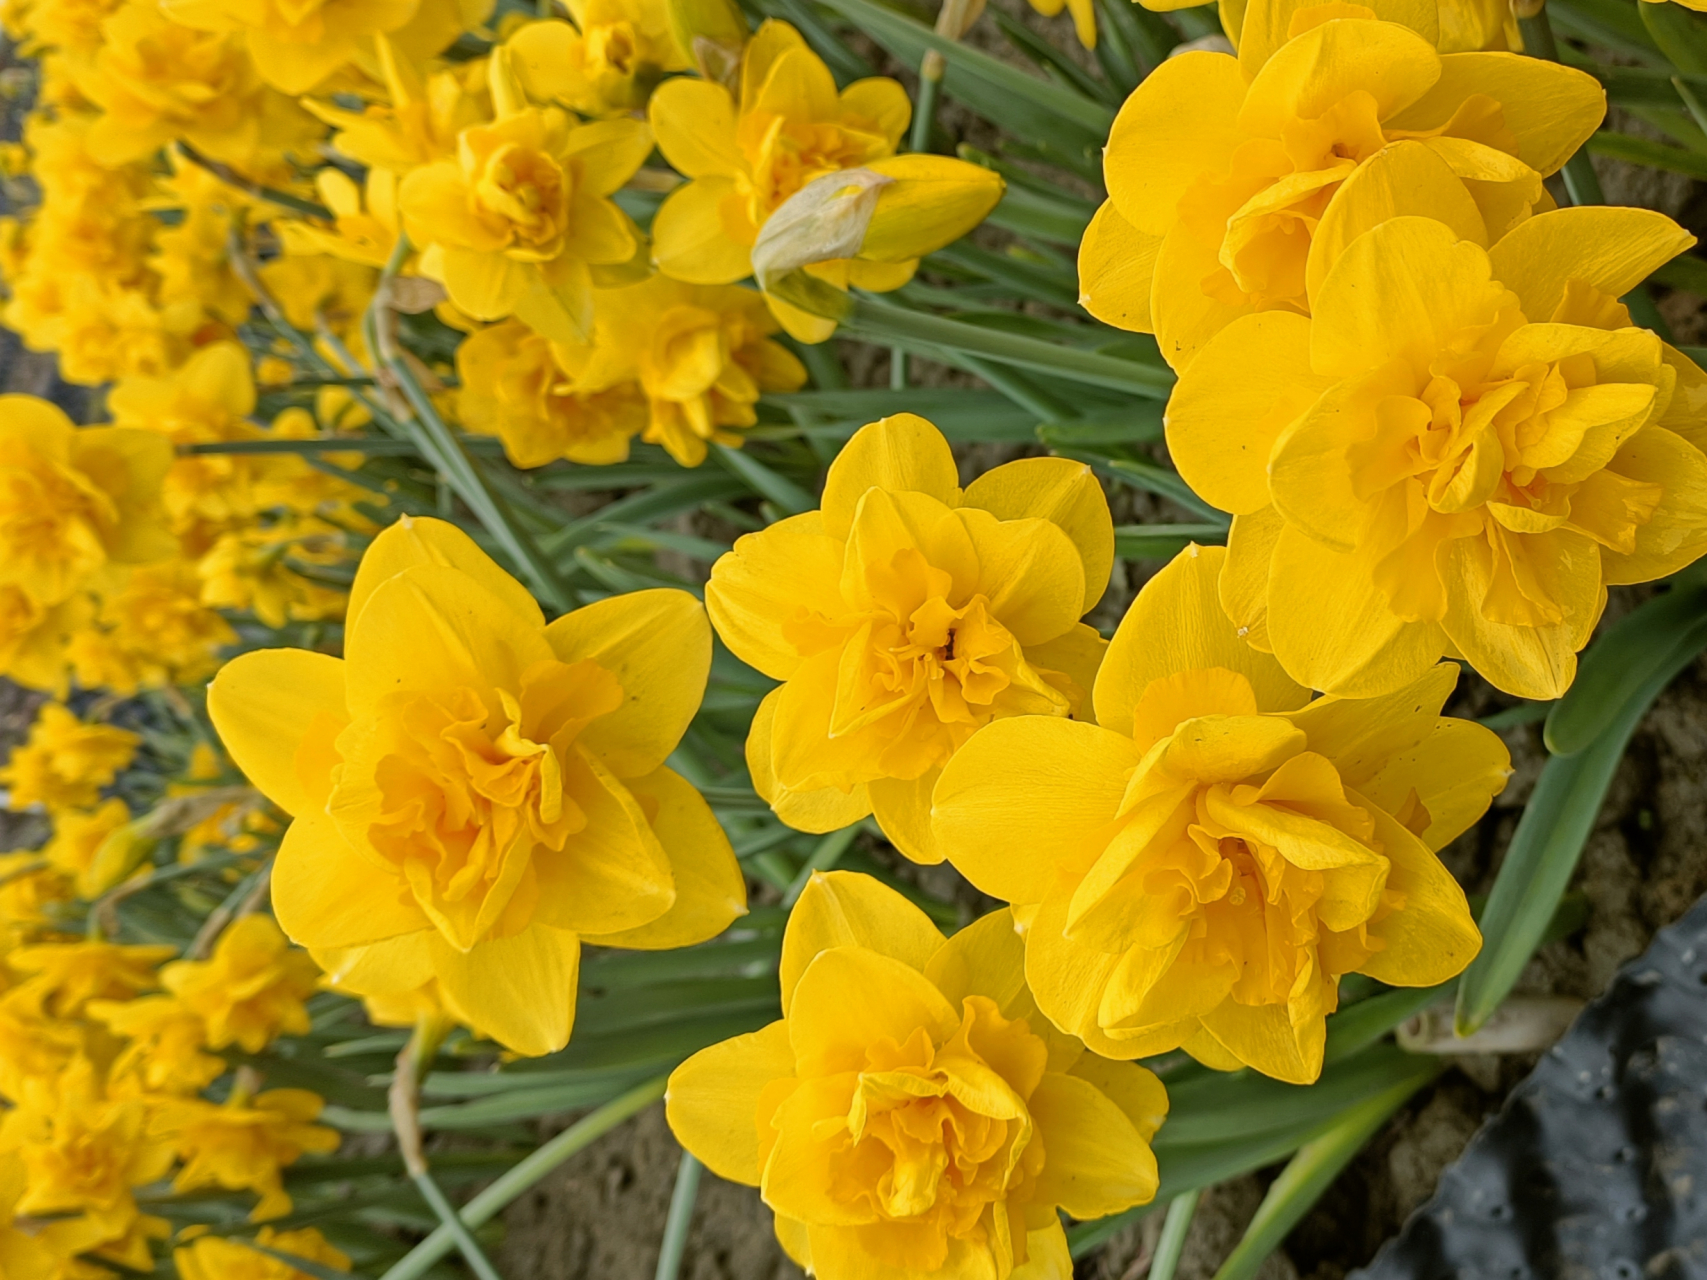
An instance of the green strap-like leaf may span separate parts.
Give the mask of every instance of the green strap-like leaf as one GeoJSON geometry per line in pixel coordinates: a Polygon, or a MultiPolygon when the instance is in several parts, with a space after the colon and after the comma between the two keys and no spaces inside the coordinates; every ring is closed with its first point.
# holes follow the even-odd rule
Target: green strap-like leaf
{"type": "Polygon", "coordinates": [[[1707,19],[1679,4],[1642,2],[1637,5],[1640,19],[1656,45],[1679,71],[1694,76],[1707,75],[1707,19]]]}

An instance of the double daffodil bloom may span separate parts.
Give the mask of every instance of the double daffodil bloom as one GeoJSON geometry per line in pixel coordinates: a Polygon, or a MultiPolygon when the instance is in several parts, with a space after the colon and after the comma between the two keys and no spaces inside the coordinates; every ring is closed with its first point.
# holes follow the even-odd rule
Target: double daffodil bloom
{"type": "Polygon", "coordinates": [[[1463,657],[1494,685],[1524,698],[1555,699],[1567,688],[1612,584],[1643,582],[1675,572],[1707,551],[1707,375],[1649,331],[1634,328],[1618,298],[1694,240],[1661,213],[1583,206],[1530,218],[1488,251],[1435,220],[1402,217],[1375,229],[1348,248],[1319,292],[1314,320],[1282,313],[1245,317],[1222,331],[1181,379],[1168,410],[1168,446],[1182,474],[1205,499],[1235,515],[1221,597],[1234,620],[1302,685],[1356,697],[1388,693],[1414,682],[1444,654],[1463,657]]]}
{"type": "Polygon", "coordinates": [[[586,342],[593,324],[593,267],[629,263],[639,248],[638,232],[609,196],[625,184],[651,151],[652,137],[645,125],[628,118],[577,125],[562,109],[529,106],[511,67],[509,50],[501,48],[492,55],[490,69],[496,121],[463,129],[458,138],[457,160],[430,163],[409,172],[400,185],[397,200],[409,239],[421,247],[420,273],[443,283],[454,305],[476,319],[497,320],[513,315],[554,341],[586,342]]]}
{"type": "MultiPolygon", "coordinates": [[[[892,156],[910,121],[911,105],[900,83],[880,76],[857,81],[838,92],[831,72],[790,25],[770,19],[754,34],[742,60],[739,98],[709,80],[680,77],[661,84],[651,99],[650,120],[664,158],[690,181],[667,196],[652,226],[654,259],[665,274],[690,283],[721,284],[737,282],[752,273],[751,252],[766,221],[777,208],[814,179],[892,156]]],[[[822,265],[814,271],[837,285],[881,291],[897,288],[911,277],[915,264],[856,261],[822,265]]],[[[779,308],[779,318],[804,340],[819,341],[827,332],[818,317],[779,308]]]]}
{"type": "Polygon", "coordinates": [[[1244,644],[1215,595],[1224,550],[1191,546],[1145,586],[1111,642],[1094,690],[1097,724],[1021,716],[983,728],[947,765],[935,789],[933,817],[938,840],[957,869],[982,890],[1010,901],[1024,932],[1027,979],[1042,1011],[1101,1055],[1128,1060],[1180,1048],[1218,1070],[1246,1066],[1297,1084],[1316,1079],[1341,974],[1357,972],[1396,986],[1431,986],[1460,973],[1481,947],[1463,892],[1433,853],[1479,819],[1510,773],[1506,749],[1491,730],[1439,715],[1459,670],[1443,663],[1390,697],[1365,701],[1310,697],[1271,657],[1244,644]]]}
{"type": "Polygon", "coordinates": [[[705,459],[710,441],[738,446],[742,439],[737,429],[756,424],[755,404],[762,393],[798,391],[808,374],[797,358],[771,336],[779,327],[759,293],[734,285],[692,285],[660,275],[626,288],[601,292],[598,300],[596,344],[590,354],[559,349],[560,361],[576,370],[576,384],[591,389],[637,383],[649,410],[644,439],[662,445],[682,466],[698,466],[705,459]]]}
{"type": "Polygon", "coordinates": [[[872,812],[892,842],[915,862],[941,862],[929,824],[929,797],[939,771],[982,724],[1006,716],[1066,717],[1081,713],[1105,642],[1079,619],[1103,596],[1113,564],[1113,526],[1106,500],[1088,466],[1059,458],[1024,459],[997,467],[962,491],[948,441],[925,419],[904,413],[861,428],[829,467],[821,508],[742,537],[713,567],[705,598],[714,626],[734,655],[783,684],[764,698],[752,723],[745,754],[754,785],[785,823],[806,831],[834,831],[872,812]]]}
{"type": "Polygon", "coordinates": [[[1097,1057],[1042,1018],[1025,986],[1023,948],[1006,909],[987,916],[945,941],[926,916],[899,894],[866,876],[834,871],[814,876],[788,919],[781,960],[783,1018],[759,1031],[704,1049],[670,1076],[665,1114],[682,1145],[722,1178],[759,1187],[784,1248],[809,1274],[828,1280],[1007,1280],[1010,1276],[1066,1278],[1073,1271],[1058,1211],[1089,1220],[1152,1200],[1158,1184],[1149,1141],[1167,1113],[1167,1096],[1155,1075],[1138,1066],[1097,1057]]]}
{"type": "Polygon", "coordinates": [[[728,841],[699,793],[664,765],[698,706],[710,664],[710,633],[698,603],[683,591],[655,590],[614,597],[545,623],[535,601],[454,526],[434,520],[403,520],[373,540],[351,592],[345,660],[289,648],[251,652],[228,663],[209,688],[209,711],[235,763],[293,818],[276,859],[272,901],[281,927],[311,952],[339,988],[366,996],[410,992],[434,978],[476,1027],[519,1053],[540,1054],[563,1047],[572,1029],[580,941],[644,949],[672,948],[712,937],[744,910],[744,884],[728,841]]]}
{"type": "Polygon", "coordinates": [[[603,117],[644,109],[656,85],[668,74],[692,70],[692,62],[673,36],[666,0],[572,0],[568,5],[574,24],[553,19],[520,27],[507,41],[524,86],[534,99],[555,100],[588,117],[603,117]]]}
{"type": "Polygon", "coordinates": [[[1335,259],[1360,233],[1395,214],[1437,217],[1464,239],[1489,246],[1533,212],[1553,207],[1541,184],[1591,135],[1605,113],[1605,92],[1590,75],[1552,62],[1508,53],[1440,53],[1435,48],[1434,6],[1411,18],[1422,32],[1354,5],[1300,7],[1285,3],[1248,11],[1238,57],[1199,50],[1171,59],[1143,81],[1116,117],[1103,164],[1109,195],[1081,243],[1079,266],[1083,305],[1116,327],[1154,333],[1169,364],[1184,371],[1212,335],[1241,314],[1277,310],[1307,314],[1335,259]]]}
{"type": "Polygon", "coordinates": [[[462,129],[489,121],[489,76],[485,60],[476,60],[436,71],[425,79],[384,35],[374,37],[377,69],[387,91],[387,101],[352,112],[329,101],[304,99],[302,104],[310,113],[337,130],[330,144],[338,151],[370,169],[387,169],[400,176],[417,166],[455,158],[462,129]]]}
{"type": "Polygon", "coordinates": [[[415,17],[421,0],[163,0],[161,7],[169,19],[189,27],[212,32],[241,32],[256,70],[267,83],[288,94],[307,93],[358,55],[364,42],[381,33],[398,31],[415,17]]]}

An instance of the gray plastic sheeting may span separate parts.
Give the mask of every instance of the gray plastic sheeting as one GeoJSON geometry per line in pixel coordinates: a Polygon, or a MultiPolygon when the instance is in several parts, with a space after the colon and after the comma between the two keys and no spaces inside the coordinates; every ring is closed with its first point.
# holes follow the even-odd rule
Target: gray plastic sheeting
{"type": "Polygon", "coordinates": [[[1672,1280],[1707,1276],[1707,903],[1704,897],[1680,920],[1659,933],[1647,953],[1621,970],[1608,991],[1592,1002],[1442,1177],[1435,1194],[1354,1280],[1672,1280]]]}

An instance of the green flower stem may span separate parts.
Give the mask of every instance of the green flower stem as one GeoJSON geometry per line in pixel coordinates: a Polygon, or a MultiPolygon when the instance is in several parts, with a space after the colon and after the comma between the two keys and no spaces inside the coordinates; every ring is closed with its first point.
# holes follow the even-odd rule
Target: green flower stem
{"type": "Polygon", "coordinates": [[[458,1248],[479,1280],[502,1280],[502,1276],[487,1257],[463,1220],[427,1171],[423,1170],[410,1176],[445,1228],[450,1231],[458,1248]]]}
{"type": "MultiPolygon", "coordinates": [[[[1577,151],[1564,165],[1560,174],[1573,205],[1605,204],[1605,197],[1585,146],[1577,151]]],[[[1533,15],[1524,16],[1519,8],[1518,23],[1526,52],[1535,57],[1557,63],[1561,61],[1558,47],[1544,3],[1535,6],[1533,15]]]]}
{"type": "Polygon", "coordinates": [[[307,216],[329,221],[333,221],[333,213],[323,205],[262,184],[243,175],[229,165],[205,156],[187,141],[180,139],[175,143],[178,151],[190,162],[212,174],[223,182],[254,197],[307,216]]]}
{"type": "Polygon", "coordinates": [[[1267,1193],[1239,1244],[1217,1272],[1214,1280],[1248,1280],[1387,1119],[1418,1089],[1425,1079],[1415,1077],[1348,1109],[1331,1130],[1301,1147],[1267,1193]]]}
{"type": "Polygon", "coordinates": [[[692,1154],[683,1150],[668,1212],[654,1280],[677,1280],[693,1214],[703,1166],[692,1154]]]}
{"type": "MultiPolygon", "coordinates": [[[[636,1087],[594,1111],[523,1159],[465,1205],[458,1217],[468,1229],[477,1229],[564,1161],[625,1120],[664,1096],[668,1077],[661,1076],[636,1087]]],[[[443,1224],[382,1275],[381,1280],[417,1280],[457,1246],[451,1228],[443,1224]]]]}
{"type": "Polygon", "coordinates": [[[929,354],[932,348],[942,348],[1075,381],[1156,399],[1166,398],[1175,380],[1171,371],[1018,334],[1014,334],[920,312],[878,300],[842,292],[798,270],[771,282],[769,291],[785,301],[811,313],[837,321],[854,336],[929,354]]]}
{"type": "Polygon", "coordinates": [[[390,283],[411,251],[407,237],[399,236],[366,315],[370,348],[385,367],[414,413],[414,421],[397,424],[415,443],[421,455],[439,470],[448,484],[527,577],[533,590],[546,604],[561,614],[577,604],[553,563],[516,520],[510,508],[442,418],[397,347],[385,314],[390,283]]]}
{"type": "Polygon", "coordinates": [[[1177,1195],[1169,1204],[1163,1226],[1148,1272],[1149,1280],[1173,1280],[1178,1266],[1201,1193],[1199,1188],[1177,1195]]]}

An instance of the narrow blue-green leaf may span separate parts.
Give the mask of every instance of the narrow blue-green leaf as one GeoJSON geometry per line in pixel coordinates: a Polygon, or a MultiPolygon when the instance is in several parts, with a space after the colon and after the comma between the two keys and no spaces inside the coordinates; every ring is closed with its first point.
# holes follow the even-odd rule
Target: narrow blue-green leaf
{"type": "Polygon", "coordinates": [[[1199,498],[1178,473],[1151,463],[1131,459],[1119,458],[1073,449],[1056,449],[1060,455],[1077,459],[1133,486],[1166,498],[1204,517],[1206,522],[1225,528],[1231,524],[1228,517],[1199,498]]]}
{"type": "Polygon", "coordinates": [[[690,1229],[703,1165],[690,1153],[683,1149],[668,1211],[654,1280],[677,1280],[690,1229]]]}
{"type": "Polygon", "coordinates": [[[1216,1273],[1214,1280],[1248,1280],[1381,1126],[1420,1086],[1423,1081],[1411,1078],[1381,1094],[1346,1109],[1330,1130],[1302,1147],[1271,1186],[1240,1241],[1216,1273]]]}
{"type": "Polygon", "coordinates": [[[1553,756],[1547,761],[1513,836],[1479,924],[1486,944],[1459,980],[1455,1020],[1458,1035],[1468,1035],[1478,1028],[1506,997],[1544,935],[1569,882],[1631,735],[1656,696],[1707,646],[1707,620],[1686,633],[1663,662],[1629,697],[1591,745],[1570,756],[1553,756]]]}
{"type": "Polygon", "coordinates": [[[791,515],[797,515],[815,509],[818,501],[793,481],[775,471],[743,450],[720,444],[713,444],[713,448],[719,461],[728,471],[738,476],[757,493],[791,515]]]}
{"type": "Polygon", "coordinates": [[[325,1264],[265,1245],[255,1239],[243,1238],[234,1241],[256,1252],[283,1263],[317,1280],[367,1280],[361,1273],[345,1270],[337,1270],[325,1264]]]}
{"type": "Polygon", "coordinates": [[[1193,541],[1201,545],[1225,545],[1229,529],[1225,525],[1204,523],[1200,524],[1165,524],[1120,526],[1115,529],[1115,551],[1117,557],[1125,559],[1171,559],[1193,541]]]}
{"type": "Polygon", "coordinates": [[[1592,154],[1678,173],[1699,179],[1707,179],[1707,155],[1653,140],[1604,129],[1591,137],[1585,147],[1592,154]]]}
{"type": "Polygon", "coordinates": [[[944,90],[1000,121],[1004,104],[1011,109],[1015,99],[1038,108],[1098,141],[1105,137],[1113,121],[1113,110],[1065,87],[1035,77],[957,41],[947,39],[922,24],[870,0],[824,0],[827,5],[912,67],[918,65],[926,49],[934,49],[945,58],[948,69],[944,79],[944,90]]]}
{"type": "Polygon", "coordinates": [[[849,826],[827,834],[818,841],[809,857],[789,886],[783,897],[783,906],[792,907],[806,888],[814,874],[830,870],[836,865],[863,827],[863,823],[857,822],[849,826]]]}
{"type": "Polygon", "coordinates": [[[1162,1230],[1158,1239],[1148,1275],[1150,1280],[1172,1280],[1178,1267],[1202,1190],[1193,1190],[1176,1196],[1169,1202],[1162,1230]]]}
{"type": "Polygon", "coordinates": [[[1616,0],[1550,0],[1555,25],[1567,34],[1621,52],[1649,63],[1657,63],[1659,52],[1634,5],[1616,0]]]}
{"type": "Polygon", "coordinates": [[[1639,17],[1655,44],[1679,71],[1694,76],[1707,75],[1707,20],[1682,5],[1654,4],[1649,6],[1654,12],[1639,11],[1639,17]]]}
{"type": "Polygon", "coordinates": [[[1662,667],[1689,633],[1707,618],[1707,588],[1700,583],[1707,570],[1686,570],[1669,592],[1638,607],[1606,629],[1583,654],[1575,681],[1547,716],[1544,739],[1551,754],[1566,757],[1586,749],[1600,737],[1628,704],[1634,693],[1662,667]]]}

